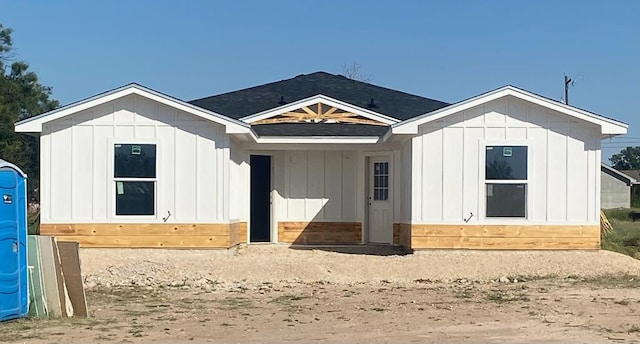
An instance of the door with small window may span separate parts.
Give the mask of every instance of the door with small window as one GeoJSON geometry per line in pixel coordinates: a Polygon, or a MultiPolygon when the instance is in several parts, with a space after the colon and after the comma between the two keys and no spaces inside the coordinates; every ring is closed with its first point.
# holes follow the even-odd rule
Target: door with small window
{"type": "Polygon", "coordinates": [[[393,244],[393,219],[392,180],[390,157],[371,157],[369,164],[369,191],[368,202],[369,210],[368,233],[368,241],[371,243],[393,244]]]}

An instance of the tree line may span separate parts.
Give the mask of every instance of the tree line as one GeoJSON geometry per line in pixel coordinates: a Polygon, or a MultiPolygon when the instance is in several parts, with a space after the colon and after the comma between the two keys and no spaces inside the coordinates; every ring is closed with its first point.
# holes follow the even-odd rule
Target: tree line
{"type": "Polygon", "coordinates": [[[23,119],[41,114],[59,107],[59,102],[51,98],[51,88],[43,85],[39,82],[37,74],[29,69],[29,65],[23,61],[15,59],[13,52],[12,29],[7,28],[0,24],[0,158],[13,163],[20,167],[28,176],[28,196],[30,202],[37,202],[39,198],[39,137],[15,133],[14,128],[14,123],[23,119]]]}

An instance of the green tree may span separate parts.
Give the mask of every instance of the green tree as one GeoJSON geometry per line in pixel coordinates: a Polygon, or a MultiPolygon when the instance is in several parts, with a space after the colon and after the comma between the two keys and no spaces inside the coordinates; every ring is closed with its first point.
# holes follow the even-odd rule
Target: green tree
{"type": "Polygon", "coordinates": [[[610,159],[613,168],[620,170],[635,170],[640,169],[640,146],[634,147],[627,147],[620,151],[620,153],[612,155],[610,159]]]}
{"type": "Polygon", "coordinates": [[[18,134],[14,132],[14,123],[20,120],[37,115],[56,108],[60,105],[56,100],[50,99],[52,89],[39,83],[37,74],[29,70],[28,64],[21,61],[13,61],[11,36],[12,30],[0,24],[0,157],[17,165],[28,174],[29,197],[31,201],[39,201],[39,138],[27,135],[18,134]]]}

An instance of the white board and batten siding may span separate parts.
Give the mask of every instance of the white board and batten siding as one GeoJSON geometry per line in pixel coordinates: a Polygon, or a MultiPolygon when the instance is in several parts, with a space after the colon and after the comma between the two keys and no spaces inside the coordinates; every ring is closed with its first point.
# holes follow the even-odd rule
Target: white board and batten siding
{"type": "Polygon", "coordinates": [[[420,126],[418,135],[412,138],[410,147],[403,145],[403,166],[411,163],[411,199],[403,198],[402,216],[406,217],[410,207],[412,223],[432,224],[436,223],[465,224],[464,220],[474,213],[468,224],[597,224],[599,220],[599,199],[600,177],[597,173],[600,163],[600,131],[599,127],[509,96],[486,103],[420,126]],[[513,146],[528,145],[527,217],[523,219],[485,218],[485,150],[487,145],[513,146]],[[405,159],[410,152],[412,159],[405,159]]]}
{"type": "Polygon", "coordinates": [[[362,156],[358,151],[346,150],[294,150],[283,152],[274,159],[275,169],[274,188],[278,195],[276,214],[278,221],[362,222],[363,199],[361,184],[363,180],[359,173],[362,156]]]}
{"type": "MultiPolygon", "coordinates": [[[[337,149],[327,150],[294,150],[282,151],[272,154],[273,171],[275,216],[277,221],[360,222],[365,222],[367,189],[366,185],[367,167],[367,157],[378,156],[388,157],[393,168],[392,200],[400,198],[402,193],[400,177],[400,151],[381,151],[349,150],[346,145],[344,150],[337,149]]],[[[394,201],[393,214],[396,221],[400,218],[401,204],[394,201]]]]}
{"type": "MultiPolygon", "coordinates": [[[[41,140],[42,185],[50,185],[41,189],[42,223],[70,223],[139,222],[146,223],[163,222],[163,218],[172,213],[167,222],[185,223],[228,222],[232,214],[229,200],[230,170],[230,141],[223,126],[216,124],[137,95],[130,95],[43,125],[41,140]],[[114,144],[121,144],[150,143],[156,144],[156,174],[156,214],[152,216],[115,216],[115,185],[113,179],[114,144]]],[[[238,217],[242,215],[236,211],[233,215],[238,217]]]]}
{"type": "MultiPolygon", "coordinates": [[[[414,182],[412,176],[414,175],[412,169],[412,140],[405,140],[401,145],[399,156],[400,161],[396,169],[398,172],[395,179],[399,186],[400,190],[399,197],[397,197],[398,209],[394,222],[408,224],[412,222],[412,199],[414,182]]],[[[417,180],[417,187],[421,187],[421,180],[417,180]]]]}

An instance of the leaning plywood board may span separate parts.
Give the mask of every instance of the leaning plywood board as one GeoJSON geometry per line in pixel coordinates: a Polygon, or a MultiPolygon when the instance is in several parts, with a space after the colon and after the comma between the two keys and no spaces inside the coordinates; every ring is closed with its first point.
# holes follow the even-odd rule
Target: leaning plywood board
{"type": "Polygon", "coordinates": [[[58,249],[65,282],[71,303],[73,306],[74,315],[77,317],[87,317],[88,313],[86,304],[86,300],[81,273],[81,268],[79,256],[79,242],[61,241],[57,241],[58,249]]]}
{"type": "Polygon", "coordinates": [[[63,316],[62,309],[62,298],[65,294],[59,292],[58,278],[56,272],[56,264],[54,260],[53,248],[54,246],[54,238],[52,237],[41,236],[40,239],[39,246],[41,258],[41,263],[43,279],[43,284],[49,317],[58,317],[63,316]]]}
{"type": "Polygon", "coordinates": [[[29,270],[29,317],[35,317],[42,318],[47,316],[47,306],[44,289],[44,281],[42,273],[40,252],[39,247],[40,243],[39,236],[29,235],[28,238],[28,256],[27,258],[29,270]]]}
{"type": "Polygon", "coordinates": [[[65,317],[69,315],[67,311],[70,307],[67,306],[67,300],[61,270],[56,242],[54,237],[44,236],[40,236],[40,246],[41,266],[42,270],[44,291],[47,304],[48,315],[51,317],[65,317]]]}
{"type": "Polygon", "coordinates": [[[61,294],[61,299],[63,302],[61,304],[63,312],[63,316],[71,317],[74,316],[74,311],[70,299],[66,285],[62,268],[57,241],[54,237],[53,240],[53,247],[54,261],[56,270],[58,289],[61,294]]]}

